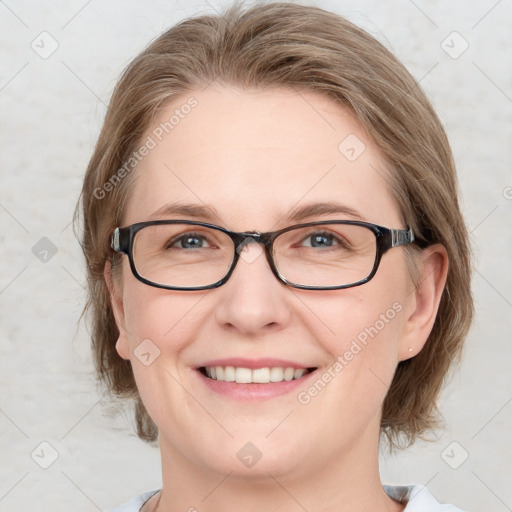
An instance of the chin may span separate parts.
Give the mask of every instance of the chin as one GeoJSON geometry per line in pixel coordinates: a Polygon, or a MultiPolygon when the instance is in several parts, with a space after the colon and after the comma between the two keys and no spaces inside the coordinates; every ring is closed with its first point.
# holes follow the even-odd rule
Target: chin
{"type": "Polygon", "coordinates": [[[260,480],[264,482],[270,478],[269,473],[274,477],[290,474],[297,470],[298,466],[304,463],[304,454],[299,442],[293,443],[289,437],[286,445],[280,439],[277,443],[265,438],[266,434],[252,437],[246,433],[240,437],[236,437],[223,445],[218,442],[210,445],[208,460],[203,460],[201,464],[216,472],[223,474],[231,474],[230,478],[237,478],[243,480],[249,480],[254,483],[260,480]]]}

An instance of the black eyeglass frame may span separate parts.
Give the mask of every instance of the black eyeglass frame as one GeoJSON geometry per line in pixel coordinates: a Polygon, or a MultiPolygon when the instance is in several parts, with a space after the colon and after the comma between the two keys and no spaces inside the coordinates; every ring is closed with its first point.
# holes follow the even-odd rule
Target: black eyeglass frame
{"type": "Polygon", "coordinates": [[[116,252],[128,255],[131,270],[134,276],[140,281],[150,286],[169,290],[188,291],[211,289],[219,287],[226,283],[237,265],[241,251],[247,243],[258,243],[264,246],[266,258],[273,273],[279,281],[294,288],[310,290],[331,290],[344,289],[362,285],[371,280],[376,274],[382,257],[389,249],[413,243],[415,239],[411,229],[392,229],[366,222],[351,220],[331,220],[311,222],[290,226],[274,232],[234,232],[220,226],[199,221],[181,220],[157,220],[136,223],[129,226],[115,228],[111,236],[111,248],[116,252]],[[285,279],[279,272],[274,262],[272,251],[274,240],[283,233],[299,228],[327,224],[339,224],[361,226],[373,232],[376,238],[377,250],[374,264],[369,276],[355,283],[338,286],[321,287],[295,284],[285,279]],[[133,248],[136,233],[149,225],[178,224],[197,225],[221,231],[230,237],[234,244],[234,257],[227,274],[220,280],[210,285],[195,287],[177,287],[156,283],[148,280],[139,274],[134,263],[133,248]]]}

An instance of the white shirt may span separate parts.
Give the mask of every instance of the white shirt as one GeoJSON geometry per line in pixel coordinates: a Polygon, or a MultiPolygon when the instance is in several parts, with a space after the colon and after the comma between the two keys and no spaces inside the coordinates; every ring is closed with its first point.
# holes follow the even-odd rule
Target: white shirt
{"type": "MultiPolygon", "coordinates": [[[[440,504],[432,495],[427,488],[421,485],[399,486],[395,486],[383,485],[385,492],[392,498],[401,502],[408,502],[403,512],[463,512],[462,510],[452,505],[446,504],[440,504]]],[[[140,512],[141,507],[158,491],[149,491],[138,496],[129,502],[110,512],[140,512]]]]}

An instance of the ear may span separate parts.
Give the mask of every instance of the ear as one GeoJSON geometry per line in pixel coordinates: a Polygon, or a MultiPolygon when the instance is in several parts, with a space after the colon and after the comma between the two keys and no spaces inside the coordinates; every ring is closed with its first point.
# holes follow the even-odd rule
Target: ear
{"type": "Polygon", "coordinates": [[[418,354],[426,343],[434,324],[442,295],[446,282],[449,264],[447,252],[443,245],[437,244],[425,248],[422,253],[418,264],[419,278],[417,285],[410,293],[407,301],[405,322],[403,326],[399,349],[399,361],[408,359],[418,354]]]}
{"type": "Polygon", "coordinates": [[[125,326],[125,318],[123,301],[121,292],[118,290],[113,278],[112,273],[111,262],[107,260],[104,269],[104,277],[109,291],[110,301],[117,327],[119,331],[119,337],[116,343],[116,349],[119,355],[124,359],[130,359],[130,353],[128,333],[125,326]]]}

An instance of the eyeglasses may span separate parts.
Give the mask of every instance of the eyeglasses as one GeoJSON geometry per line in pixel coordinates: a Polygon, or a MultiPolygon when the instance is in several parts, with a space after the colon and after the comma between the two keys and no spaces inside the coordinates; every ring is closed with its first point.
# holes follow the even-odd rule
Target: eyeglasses
{"type": "Polygon", "coordinates": [[[199,290],[215,288],[225,284],[233,272],[240,257],[250,263],[247,253],[242,254],[243,247],[250,243],[258,243],[264,246],[266,257],[272,271],[279,281],[295,288],[313,290],[330,290],[347,288],[361,285],[372,279],[378,268],[382,255],[391,248],[410,244],[415,240],[412,230],[390,229],[366,222],[343,220],[313,222],[291,226],[274,232],[234,232],[213,224],[184,220],[156,220],[116,228],[111,237],[112,250],[128,255],[131,269],[137,279],[151,286],[172,290],[199,290]]]}

